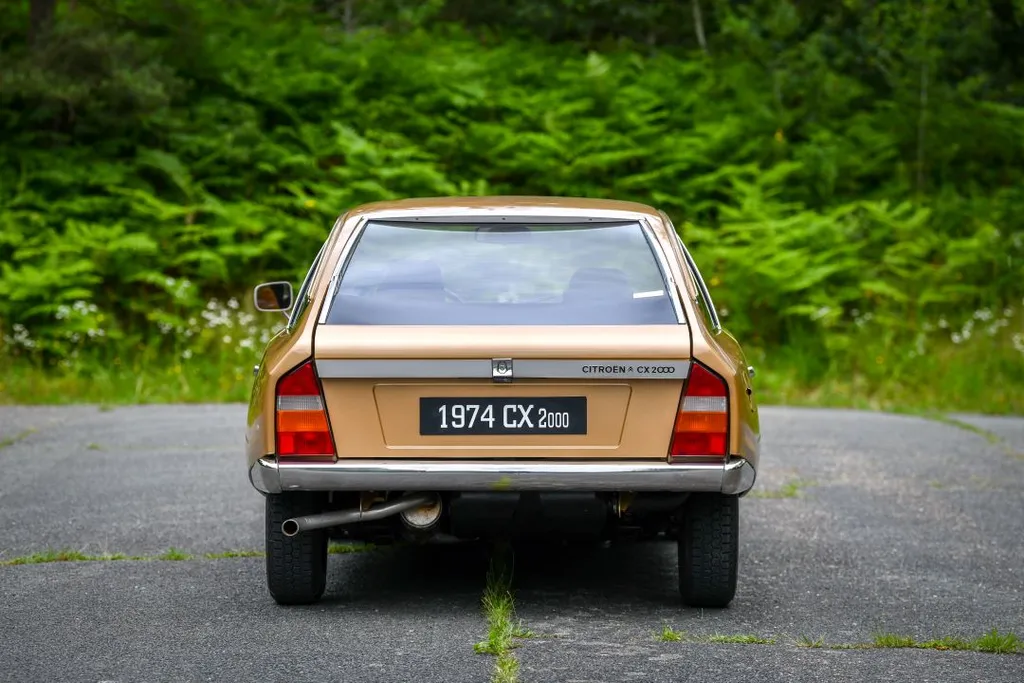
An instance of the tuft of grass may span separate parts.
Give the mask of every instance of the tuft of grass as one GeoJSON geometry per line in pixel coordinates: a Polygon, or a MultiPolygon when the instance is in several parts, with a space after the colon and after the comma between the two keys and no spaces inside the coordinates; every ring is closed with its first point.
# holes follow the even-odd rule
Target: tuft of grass
{"type": "Polygon", "coordinates": [[[736,635],[712,635],[708,637],[708,642],[715,643],[753,644],[764,644],[768,645],[775,644],[775,638],[763,638],[758,636],[746,634],[738,634],[736,635]]]}
{"type": "Polygon", "coordinates": [[[912,637],[899,635],[890,633],[881,633],[875,635],[873,642],[874,646],[880,648],[912,648],[917,646],[916,642],[912,637]]]}
{"type": "Polygon", "coordinates": [[[375,545],[371,543],[350,543],[330,542],[328,549],[328,554],[344,554],[364,552],[370,551],[376,549],[375,545]]]}
{"type": "Polygon", "coordinates": [[[943,650],[968,650],[972,649],[970,641],[963,640],[962,638],[946,637],[939,639],[915,643],[914,647],[926,649],[943,650]]]}
{"type": "Polygon", "coordinates": [[[104,450],[100,444],[93,442],[91,442],[86,446],[87,450],[96,451],[104,450]]]}
{"type": "Polygon", "coordinates": [[[518,660],[512,652],[503,652],[498,655],[493,673],[491,679],[492,683],[517,683],[520,665],[518,660]]]}
{"type": "Polygon", "coordinates": [[[992,629],[990,632],[974,640],[971,644],[973,649],[981,652],[985,652],[1001,654],[1024,653],[1024,642],[1014,632],[1001,633],[996,629],[992,629]]]}
{"type": "MultiPolygon", "coordinates": [[[[118,560],[137,561],[179,561],[195,559],[193,555],[176,548],[171,548],[164,553],[154,556],[134,555],[130,556],[123,553],[112,553],[96,555],[91,555],[75,550],[49,550],[0,561],[0,566],[10,566],[59,562],[120,561],[118,560]]],[[[221,552],[211,552],[203,554],[204,558],[209,560],[240,558],[262,557],[266,554],[262,551],[248,550],[230,550],[221,552]]]]}
{"type": "Polygon", "coordinates": [[[162,554],[158,556],[156,559],[168,561],[182,561],[192,559],[193,556],[179,549],[172,547],[162,554]]]}
{"type": "Polygon", "coordinates": [[[205,553],[204,556],[207,559],[220,559],[241,558],[264,557],[265,553],[261,551],[243,550],[231,550],[215,553],[205,553]]]}
{"type": "Polygon", "coordinates": [[[958,637],[946,637],[925,641],[918,641],[911,636],[889,633],[877,633],[871,642],[850,644],[826,644],[823,639],[812,639],[802,635],[796,642],[797,646],[838,650],[857,649],[900,649],[907,648],[941,650],[939,651],[953,650],[970,651],[1009,655],[1024,654],[1024,642],[1013,632],[1000,633],[996,628],[981,636],[970,640],[958,637]]]}
{"type": "Polygon", "coordinates": [[[18,433],[11,437],[0,439],[0,450],[11,446],[23,440],[37,431],[35,428],[29,428],[18,433]]]}
{"type": "Polygon", "coordinates": [[[512,650],[516,645],[512,639],[533,637],[533,633],[522,626],[521,622],[516,619],[513,594],[511,588],[511,576],[506,558],[508,551],[507,546],[501,545],[496,547],[492,554],[481,602],[488,626],[487,639],[474,645],[474,651],[479,654],[488,654],[497,657],[491,679],[492,683],[514,683],[518,682],[519,663],[512,650]]]}
{"type": "Polygon", "coordinates": [[[765,638],[750,634],[714,634],[707,636],[689,637],[686,632],[676,630],[665,624],[660,633],[656,633],[656,638],[663,642],[680,642],[684,641],[691,642],[719,644],[775,644],[775,638],[765,638]]]}
{"type": "Polygon", "coordinates": [[[748,495],[755,498],[776,499],[796,498],[800,496],[803,489],[816,484],[816,482],[807,480],[795,479],[786,483],[778,489],[756,489],[748,495]]]}
{"type": "Polygon", "coordinates": [[[125,555],[120,553],[97,555],[90,555],[74,550],[49,550],[0,561],[0,565],[9,566],[63,562],[111,561],[130,559],[125,555]]]}
{"type": "Polygon", "coordinates": [[[796,641],[796,645],[800,647],[813,648],[820,648],[825,647],[824,638],[811,638],[805,635],[801,635],[796,641]]]}
{"type": "Polygon", "coordinates": [[[657,639],[663,642],[679,642],[683,640],[685,636],[684,632],[674,630],[669,625],[664,625],[660,633],[657,634],[657,639]]]}
{"type": "Polygon", "coordinates": [[[956,650],[973,651],[1000,654],[1024,654],[1024,643],[1014,632],[1000,633],[997,629],[993,629],[987,633],[972,640],[968,640],[957,637],[947,637],[926,641],[917,642],[913,637],[894,634],[877,634],[871,646],[879,648],[909,648],[943,650],[956,650]]]}

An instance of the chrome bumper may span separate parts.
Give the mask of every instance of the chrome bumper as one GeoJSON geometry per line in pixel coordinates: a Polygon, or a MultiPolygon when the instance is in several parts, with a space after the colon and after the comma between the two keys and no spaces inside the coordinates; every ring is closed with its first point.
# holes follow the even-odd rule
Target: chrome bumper
{"type": "Polygon", "coordinates": [[[756,476],[754,468],[745,459],[733,458],[723,464],[705,463],[623,462],[455,461],[379,460],[339,461],[331,463],[279,463],[273,458],[263,457],[250,468],[250,481],[255,488],[264,493],[279,493],[285,491],[559,491],[634,491],[718,492],[732,495],[745,493],[752,487],[756,476]]]}

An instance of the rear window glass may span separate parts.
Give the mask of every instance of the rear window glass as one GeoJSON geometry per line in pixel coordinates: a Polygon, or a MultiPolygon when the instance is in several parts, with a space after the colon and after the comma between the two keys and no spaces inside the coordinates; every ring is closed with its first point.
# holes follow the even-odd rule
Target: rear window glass
{"type": "Polygon", "coordinates": [[[678,322],[663,274],[642,227],[637,222],[613,223],[538,225],[521,223],[451,224],[399,222],[369,222],[361,233],[343,272],[327,317],[327,324],[370,325],[617,325],[674,324],[678,322]]]}

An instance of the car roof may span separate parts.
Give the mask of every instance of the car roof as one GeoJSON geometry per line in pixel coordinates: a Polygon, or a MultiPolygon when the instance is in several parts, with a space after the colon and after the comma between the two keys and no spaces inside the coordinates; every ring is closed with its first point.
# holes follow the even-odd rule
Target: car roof
{"type": "Polygon", "coordinates": [[[545,196],[476,196],[472,197],[448,197],[414,198],[364,204],[350,211],[349,215],[361,215],[371,218],[384,216],[396,217],[400,214],[427,216],[498,214],[543,215],[548,211],[553,215],[566,215],[622,217],[626,213],[638,218],[645,217],[659,219],[659,212],[650,206],[639,203],[617,200],[545,196]]]}

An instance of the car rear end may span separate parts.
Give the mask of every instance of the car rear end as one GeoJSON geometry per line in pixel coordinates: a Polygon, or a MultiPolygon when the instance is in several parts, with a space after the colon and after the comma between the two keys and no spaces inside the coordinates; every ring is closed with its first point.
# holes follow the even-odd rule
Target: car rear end
{"type": "MultiPolygon", "coordinates": [[[[363,216],[339,250],[320,299],[314,300],[304,326],[310,354],[278,377],[273,388],[273,451],[253,461],[250,479],[268,498],[268,545],[297,543],[319,556],[326,530],[348,538],[380,542],[402,537],[417,539],[547,535],[616,538],[682,536],[693,500],[733,500],[753,485],[753,462],[733,456],[739,452],[729,381],[706,360],[695,359],[678,261],[650,217],[641,214],[566,212],[556,216],[488,212],[363,216]]],[[[721,586],[688,599],[693,604],[727,603],[736,582],[734,559],[721,586]]],[[[270,589],[281,602],[302,602],[320,589],[292,592],[274,587],[270,589]]]]}

